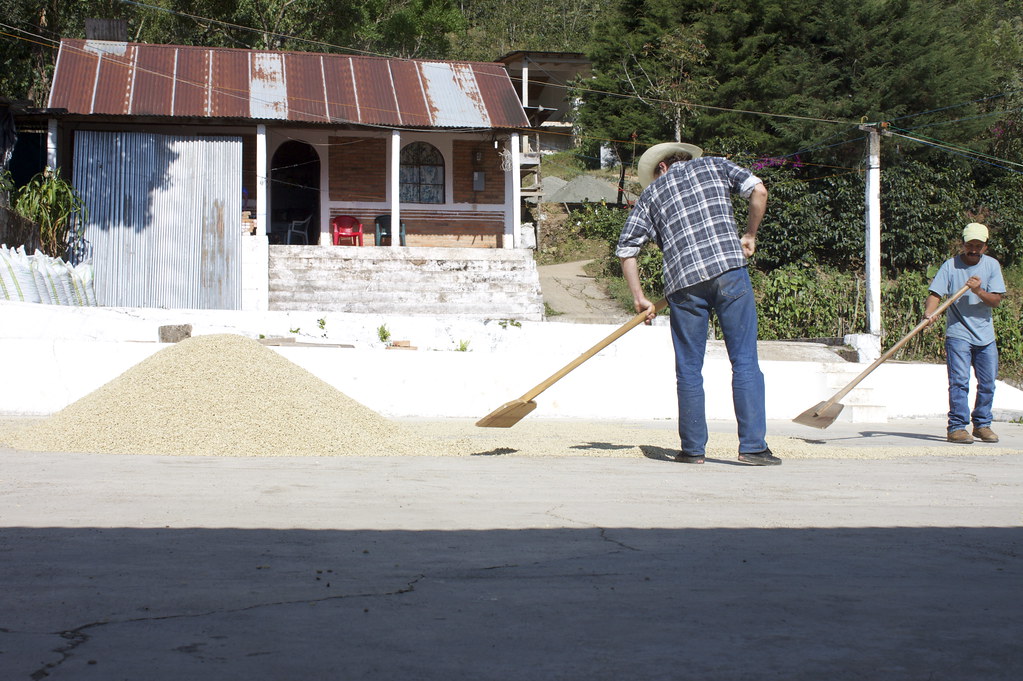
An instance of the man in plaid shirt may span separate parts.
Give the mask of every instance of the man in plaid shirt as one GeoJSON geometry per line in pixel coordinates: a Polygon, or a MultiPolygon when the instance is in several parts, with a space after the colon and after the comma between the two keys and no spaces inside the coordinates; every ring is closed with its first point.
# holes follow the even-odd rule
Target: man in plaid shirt
{"type": "Polygon", "coordinates": [[[703,157],[701,148],[682,143],[666,143],[653,146],[642,155],[638,169],[644,190],[625,223],[616,250],[637,312],[648,311],[648,324],[654,317],[654,304],[645,297],[639,277],[637,257],[644,243],[654,241],[662,251],[665,294],[670,310],[670,323],[675,354],[681,449],[676,461],[703,464],[708,436],[702,371],[711,310],[716,314],[723,331],[732,370],[733,403],[738,424],[739,460],[754,465],[778,465],[782,461],[773,455],[766,443],[765,386],[757,355],[757,317],[754,296],[746,265],[755,250],[755,236],[766,209],[767,191],[761,180],[749,171],[724,158],[703,157]],[[740,237],[732,208],[732,196],[737,194],[749,200],[749,215],[745,231],[740,237]]]}

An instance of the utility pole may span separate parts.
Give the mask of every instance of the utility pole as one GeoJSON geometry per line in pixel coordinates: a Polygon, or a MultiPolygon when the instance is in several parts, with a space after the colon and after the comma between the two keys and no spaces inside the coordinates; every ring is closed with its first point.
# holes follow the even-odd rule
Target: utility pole
{"type": "Polygon", "coordinates": [[[881,235],[880,188],[880,136],[883,130],[886,134],[887,123],[859,125],[860,129],[868,132],[867,146],[868,156],[865,195],[865,265],[867,310],[868,332],[877,340],[879,349],[882,330],[881,315],[881,235]]]}

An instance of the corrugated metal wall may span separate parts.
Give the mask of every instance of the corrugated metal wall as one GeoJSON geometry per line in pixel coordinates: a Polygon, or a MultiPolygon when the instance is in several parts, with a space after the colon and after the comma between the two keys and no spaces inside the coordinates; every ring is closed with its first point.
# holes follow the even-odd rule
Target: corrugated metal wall
{"type": "Polygon", "coordinates": [[[108,306],[210,309],[241,309],[241,255],[242,145],[240,137],[173,136],[133,132],[76,131],[75,135],[73,183],[88,208],[84,257],[93,259],[98,304],[108,306]]]}

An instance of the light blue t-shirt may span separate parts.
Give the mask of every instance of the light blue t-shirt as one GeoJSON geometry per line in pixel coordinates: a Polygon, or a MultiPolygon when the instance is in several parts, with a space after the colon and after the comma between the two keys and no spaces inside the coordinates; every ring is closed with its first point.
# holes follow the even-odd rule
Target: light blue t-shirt
{"type": "MultiPolygon", "coordinates": [[[[968,291],[947,309],[946,337],[965,340],[975,345],[981,346],[996,342],[992,320],[992,308],[984,303],[973,291],[968,291]]],[[[981,281],[981,288],[988,292],[1005,294],[1005,286],[1000,265],[994,258],[984,255],[976,265],[969,268],[958,255],[943,263],[930,285],[929,290],[938,295],[944,297],[954,293],[964,286],[969,278],[976,275],[981,281]]]]}

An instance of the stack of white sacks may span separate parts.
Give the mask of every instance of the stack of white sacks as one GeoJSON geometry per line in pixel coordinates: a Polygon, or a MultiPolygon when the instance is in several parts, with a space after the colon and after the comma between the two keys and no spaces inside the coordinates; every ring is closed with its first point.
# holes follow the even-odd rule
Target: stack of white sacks
{"type": "Polygon", "coordinates": [[[23,247],[9,249],[6,245],[0,245],[0,300],[7,300],[70,306],[97,306],[93,281],[93,268],[89,262],[74,266],[58,258],[53,258],[37,251],[34,255],[27,255],[23,247]]]}

